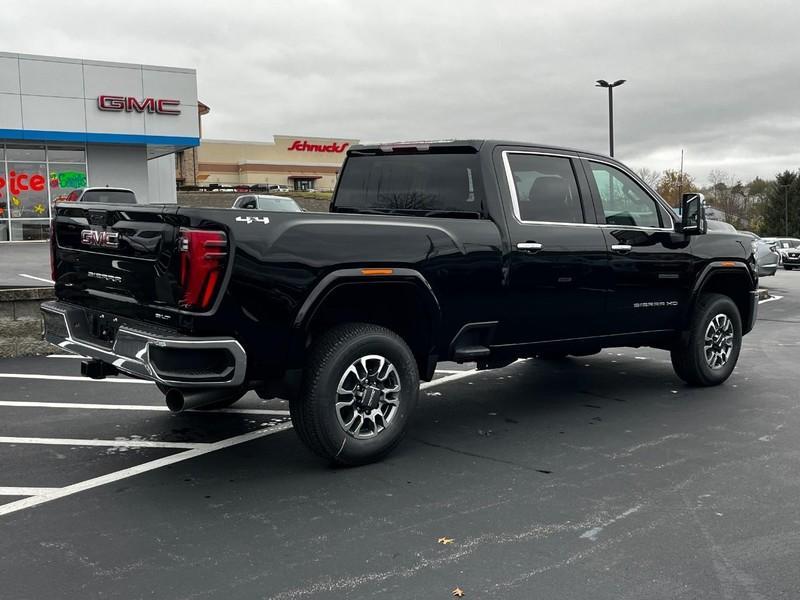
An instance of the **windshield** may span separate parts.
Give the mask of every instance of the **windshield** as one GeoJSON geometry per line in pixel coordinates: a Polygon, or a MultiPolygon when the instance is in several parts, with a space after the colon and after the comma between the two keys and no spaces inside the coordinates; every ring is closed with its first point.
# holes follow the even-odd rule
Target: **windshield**
{"type": "Polygon", "coordinates": [[[80,199],[81,202],[107,203],[122,204],[136,204],[136,198],[134,192],[127,190],[99,189],[95,190],[87,190],[80,199]]]}
{"type": "Polygon", "coordinates": [[[443,154],[422,153],[412,154],[365,156],[350,156],[347,160],[337,190],[332,210],[343,212],[379,212],[383,213],[478,217],[482,210],[483,192],[479,177],[479,162],[476,154],[443,154]]]}
{"type": "Polygon", "coordinates": [[[298,204],[291,198],[271,197],[258,197],[258,207],[260,210],[286,212],[302,212],[302,210],[298,204]]]}

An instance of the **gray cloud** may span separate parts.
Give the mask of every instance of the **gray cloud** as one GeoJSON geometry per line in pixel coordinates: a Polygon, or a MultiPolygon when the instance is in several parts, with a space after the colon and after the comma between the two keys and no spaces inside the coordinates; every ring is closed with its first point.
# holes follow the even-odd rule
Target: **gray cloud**
{"type": "Polygon", "coordinates": [[[0,34],[5,50],[192,67],[198,70],[200,98],[213,108],[203,125],[206,137],[263,140],[276,133],[354,137],[369,140],[456,137],[496,137],[543,142],[607,151],[607,110],[605,90],[592,87],[596,78],[629,80],[615,92],[617,156],[632,165],[661,169],[678,167],[681,147],[685,149],[687,170],[703,181],[712,168],[723,168],[744,179],[800,166],[797,64],[800,54],[795,24],[800,11],[793,2],[701,1],[637,2],[548,2],[464,0],[383,2],[354,0],[202,3],[189,2],[153,3],[143,7],[102,5],[74,0],[60,5],[47,2],[18,3],[0,19],[0,34]]]}

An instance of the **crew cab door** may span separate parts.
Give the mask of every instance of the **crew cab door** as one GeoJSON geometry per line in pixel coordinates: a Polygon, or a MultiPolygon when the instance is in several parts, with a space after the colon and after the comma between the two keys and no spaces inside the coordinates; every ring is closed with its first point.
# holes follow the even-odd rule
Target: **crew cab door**
{"type": "Polygon", "coordinates": [[[504,202],[510,247],[505,266],[506,300],[505,318],[501,321],[495,341],[512,345],[597,336],[605,333],[605,321],[608,269],[608,259],[602,230],[596,223],[587,182],[577,158],[573,155],[520,150],[497,150],[496,161],[504,202]]]}
{"type": "Polygon", "coordinates": [[[598,222],[602,223],[609,254],[611,292],[608,298],[608,319],[614,333],[643,332],[676,328],[690,295],[692,279],[692,265],[689,236],[676,232],[672,216],[659,200],[632,176],[617,165],[585,157],[582,161],[594,198],[598,222]]]}

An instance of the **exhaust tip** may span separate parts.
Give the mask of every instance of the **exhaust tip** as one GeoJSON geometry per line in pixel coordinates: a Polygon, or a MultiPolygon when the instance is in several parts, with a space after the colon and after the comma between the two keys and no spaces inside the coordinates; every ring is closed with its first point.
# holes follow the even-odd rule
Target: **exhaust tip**
{"type": "Polygon", "coordinates": [[[175,388],[171,388],[166,392],[165,399],[168,409],[173,412],[181,412],[185,406],[185,400],[183,392],[175,388]]]}

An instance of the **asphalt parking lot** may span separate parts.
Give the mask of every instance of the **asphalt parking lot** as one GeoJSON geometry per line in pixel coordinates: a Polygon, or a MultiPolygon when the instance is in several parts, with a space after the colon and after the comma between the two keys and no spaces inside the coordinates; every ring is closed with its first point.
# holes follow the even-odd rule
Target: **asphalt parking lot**
{"type": "Polygon", "coordinates": [[[800,272],[782,272],[763,281],[777,298],[761,304],[758,327],[746,338],[738,368],[726,385],[711,389],[689,389],[673,375],[667,352],[647,349],[620,349],[554,363],[527,360],[496,371],[475,373],[449,364],[425,390],[407,441],[383,463],[355,469],[331,469],[308,453],[290,430],[286,403],[249,396],[226,411],[169,414],[153,385],[124,379],[95,382],[79,379],[76,359],[43,357],[0,361],[0,594],[3,599],[50,598],[449,598],[456,587],[468,598],[796,598],[800,585],[800,465],[800,390],[796,353],[800,343],[800,272]]]}

